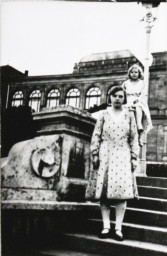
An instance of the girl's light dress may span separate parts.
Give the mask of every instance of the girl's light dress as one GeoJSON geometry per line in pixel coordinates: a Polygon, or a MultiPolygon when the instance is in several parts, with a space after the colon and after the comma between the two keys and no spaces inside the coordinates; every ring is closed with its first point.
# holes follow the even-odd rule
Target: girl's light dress
{"type": "Polygon", "coordinates": [[[146,99],[146,97],[144,91],[144,84],[143,80],[139,80],[135,85],[133,84],[132,83],[130,79],[127,79],[122,85],[123,89],[126,91],[127,97],[127,102],[126,106],[129,107],[135,106],[136,108],[139,107],[142,109],[143,113],[142,124],[145,132],[148,132],[153,128],[151,118],[150,113],[146,99]],[[139,101],[136,103],[133,102],[137,100],[139,101]]]}

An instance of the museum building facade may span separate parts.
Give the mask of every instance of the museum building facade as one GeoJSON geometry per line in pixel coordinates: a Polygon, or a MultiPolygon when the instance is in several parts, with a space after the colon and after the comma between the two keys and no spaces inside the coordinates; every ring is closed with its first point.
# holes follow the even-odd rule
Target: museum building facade
{"type": "MultiPolygon", "coordinates": [[[[46,108],[53,108],[62,105],[69,105],[75,108],[86,110],[92,113],[106,107],[109,92],[112,87],[116,85],[121,85],[127,78],[127,73],[128,69],[132,64],[137,63],[142,66],[142,63],[128,50],[94,54],[83,57],[80,61],[74,65],[73,73],[69,74],[55,75],[28,76],[28,72],[22,73],[9,66],[2,66],[6,79],[2,79],[2,108],[8,108],[12,106],[30,106],[36,113],[46,108]],[[18,75],[11,75],[10,79],[7,79],[9,73],[13,73],[18,75]],[[4,72],[6,69],[8,72],[4,72]]],[[[148,135],[147,154],[147,161],[160,162],[167,162],[167,52],[158,52],[153,54],[153,62],[150,68],[149,89],[149,98],[148,100],[153,124],[153,128],[148,135]]]]}

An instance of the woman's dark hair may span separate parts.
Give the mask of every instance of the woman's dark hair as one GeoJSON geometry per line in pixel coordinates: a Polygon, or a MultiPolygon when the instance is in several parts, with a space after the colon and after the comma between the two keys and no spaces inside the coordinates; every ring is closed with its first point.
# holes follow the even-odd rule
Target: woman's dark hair
{"type": "Polygon", "coordinates": [[[111,101],[110,97],[111,95],[114,96],[116,92],[121,91],[123,91],[124,95],[124,100],[123,104],[126,104],[127,102],[127,98],[126,91],[120,86],[113,86],[110,90],[108,96],[108,104],[111,105],[111,101]]]}

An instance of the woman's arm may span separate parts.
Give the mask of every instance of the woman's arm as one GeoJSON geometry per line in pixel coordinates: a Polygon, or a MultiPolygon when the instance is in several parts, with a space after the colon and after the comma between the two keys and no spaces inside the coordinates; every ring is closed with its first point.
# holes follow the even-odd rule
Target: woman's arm
{"type": "Polygon", "coordinates": [[[102,112],[100,116],[97,120],[94,130],[92,137],[91,144],[91,152],[94,157],[95,155],[98,156],[99,154],[99,150],[101,141],[101,137],[103,128],[104,118],[104,113],[102,112]]]}
{"type": "Polygon", "coordinates": [[[91,144],[91,149],[93,164],[93,169],[97,169],[99,166],[99,150],[101,141],[101,137],[102,133],[104,120],[104,116],[103,111],[102,113],[98,119],[97,120],[94,130],[92,137],[91,144]]]}

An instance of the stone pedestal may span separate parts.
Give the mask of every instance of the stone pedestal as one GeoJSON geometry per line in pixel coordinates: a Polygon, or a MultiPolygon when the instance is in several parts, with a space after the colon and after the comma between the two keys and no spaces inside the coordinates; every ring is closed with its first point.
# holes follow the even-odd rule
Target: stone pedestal
{"type": "Polygon", "coordinates": [[[38,113],[34,113],[33,116],[37,129],[38,136],[34,139],[18,143],[14,145],[9,153],[7,161],[2,168],[2,201],[11,200],[15,201],[20,200],[34,201],[38,202],[43,201],[60,201],[64,200],[69,201],[84,201],[85,188],[90,169],[90,143],[93,130],[96,121],[87,112],[67,106],[62,106],[52,109],[45,109],[38,113]]]}
{"type": "Polygon", "coordinates": [[[45,108],[43,111],[39,112],[33,114],[33,118],[35,122],[37,129],[37,133],[40,135],[61,134],[67,134],[72,136],[76,138],[82,139],[86,141],[90,142],[92,134],[96,120],[86,111],[79,109],[74,108],[70,106],[60,105],[59,107],[50,109],[45,108]]]}

